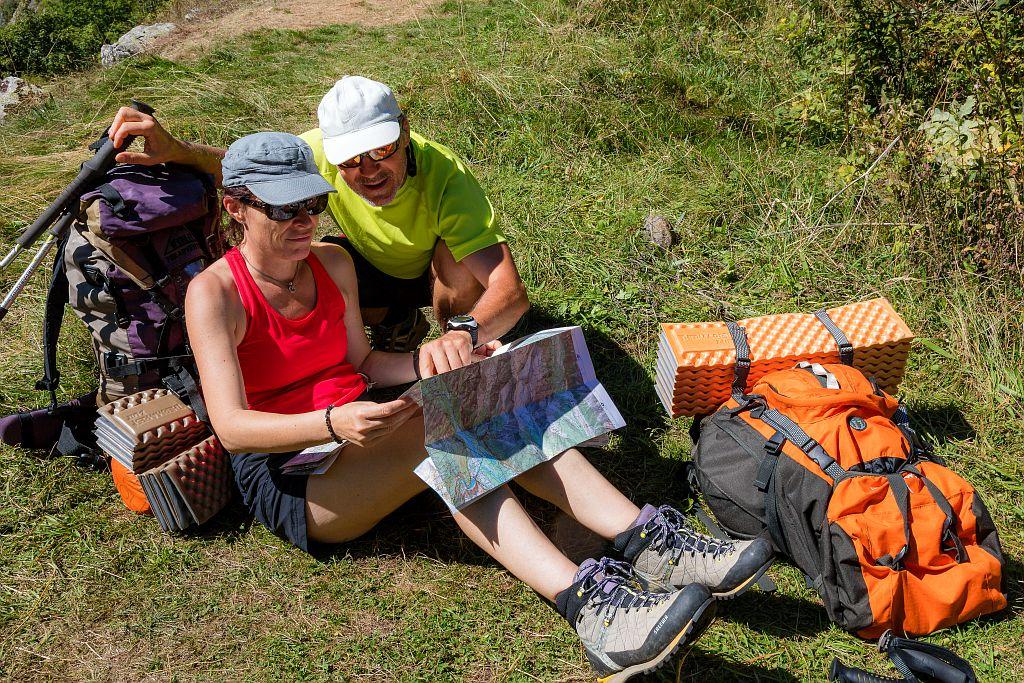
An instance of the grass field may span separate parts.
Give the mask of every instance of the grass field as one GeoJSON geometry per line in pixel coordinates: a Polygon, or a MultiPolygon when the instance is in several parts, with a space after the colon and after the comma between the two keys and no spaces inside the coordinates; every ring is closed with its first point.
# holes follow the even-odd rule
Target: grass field
{"type": "MultiPolygon", "coordinates": [[[[926,241],[891,193],[886,158],[861,178],[844,175],[840,143],[813,143],[780,121],[791,99],[821,75],[794,62],[786,45],[786,21],[808,9],[796,0],[655,3],[642,9],[615,0],[444,3],[421,21],[378,29],[330,27],[302,33],[265,31],[220,47],[194,62],[178,63],[152,58],[55,82],[53,101],[0,127],[0,234],[8,245],[70,179],[118,105],[134,96],[151,103],[174,134],[221,146],[250,131],[273,129],[301,132],[315,125],[316,103],[333,81],[345,73],[363,73],[394,85],[415,129],[464,154],[495,202],[533,302],[530,325],[583,324],[598,372],[629,422],[609,450],[589,453],[596,465],[636,501],[682,503],[678,468],[689,452],[688,421],[667,419],[651,388],[657,323],[794,311],[885,295],[919,335],[902,392],[920,427],[952,467],[973,481],[991,508],[1008,556],[1009,609],[929,638],[969,658],[984,681],[1024,680],[1024,387],[1023,298],[1010,279],[949,270],[940,278],[930,275],[929,257],[945,245],[926,241]],[[669,218],[678,240],[668,252],[651,245],[640,226],[651,211],[669,218]]],[[[463,539],[438,502],[423,496],[384,522],[377,531],[321,560],[292,549],[233,508],[200,532],[170,538],[122,507],[107,475],[5,447],[0,472],[0,677],[15,680],[586,680],[591,674],[574,633],[544,602],[463,539]]],[[[774,596],[754,591],[723,607],[715,624],[677,666],[663,669],[652,680],[823,680],[833,655],[890,676],[895,673],[869,645],[830,625],[820,604],[795,569],[781,564],[770,571],[781,588],[774,596]]],[[[41,373],[40,332],[44,278],[41,272],[3,325],[0,407],[5,412],[44,404],[32,385],[41,373]]],[[[67,398],[92,385],[91,352],[80,325],[69,314],[60,358],[67,398]]],[[[532,498],[528,505],[548,524],[554,511],[532,498]]],[[[12,268],[0,280],[5,292],[15,278],[12,268]]]]}

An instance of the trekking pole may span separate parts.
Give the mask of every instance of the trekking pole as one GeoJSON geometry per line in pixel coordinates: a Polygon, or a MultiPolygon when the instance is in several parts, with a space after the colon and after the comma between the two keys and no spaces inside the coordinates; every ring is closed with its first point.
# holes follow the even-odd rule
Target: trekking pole
{"type": "MultiPolygon", "coordinates": [[[[126,148],[134,140],[133,136],[128,137],[122,146],[115,148],[109,137],[109,129],[89,148],[95,150],[95,155],[83,163],[79,174],[57,198],[16,240],[16,244],[0,262],[0,270],[4,269],[23,251],[29,248],[72,203],[76,202],[94,180],[109,171],[115,164],[115,156],[126,148]]],[[[131,103],[131,108],[146,114],[153,114],[155,110],[147,104],[133,99],[131,103]]]]}
{"type": "Polygon", "coordinates": [[[15,283],[10,291],[0,304],[0,321],[3,320],[15,300],[21,293],[31,278],[53,246],[69,228],[75,217],[73,213],[69,211],[63,215],[51,229],[49,237],[38,250],[28,266],[15,283]]]}

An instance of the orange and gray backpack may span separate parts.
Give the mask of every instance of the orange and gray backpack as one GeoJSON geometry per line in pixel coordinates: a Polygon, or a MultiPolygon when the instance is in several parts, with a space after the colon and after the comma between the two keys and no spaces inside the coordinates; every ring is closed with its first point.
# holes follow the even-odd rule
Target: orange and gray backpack
{"type": "Polygon", "coordinates": [[[766,374],[747,391],[750,353],[743,328],[730,323],[737,359],[732,398],[716,412],[695,423],[692,475],[706,502],[729,537],[746,538],[767,534],[778,551],[794,562],[819,594],[832,621],[864,638],[876,638],[889,628],[900,634],[921,635],[1005,608],[1007,603],[1002,587],[1003,558],[997,533],[986,507],[972,485],[945,466],[913,433],[904,407],[853,366],[853,346],[823,310],[816,314],[838,343],[841,364],[808,364],[766,374]]]}

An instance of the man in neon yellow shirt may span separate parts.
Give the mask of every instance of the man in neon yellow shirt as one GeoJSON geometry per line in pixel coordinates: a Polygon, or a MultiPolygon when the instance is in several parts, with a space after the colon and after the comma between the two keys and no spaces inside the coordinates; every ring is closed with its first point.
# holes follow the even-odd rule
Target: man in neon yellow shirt
{"type": "MultiPolygon", "coordinates": [[[[326,240],[344,245],[355,263],[364,321],[372,327],[375,345],[385,350],[413,350],[429,329],[418,308],[431,304],[446,333],[419,349],[419,370],[432,375],[470,363],[474,349],[490,343],[509,330],[528,308],[526,292],[488,198],[466,166],[450,149],[413,133],[388,86],[362,77],[348,76],[338,81],[322,100],[318,109],[320,127],[300,136],[311,146],[319,171],[339,192],[330,195],[328,210],[344,235],[326,240]]],[[[122,107],[111,126],[111,137],[117,145],[130,134],[146,138],[144,152],[121,152],[118,162],[151,164],[172,161],[198,167],[219,178],[223,150],[178,140],[169,135],[153,117],[122,107]]]]}

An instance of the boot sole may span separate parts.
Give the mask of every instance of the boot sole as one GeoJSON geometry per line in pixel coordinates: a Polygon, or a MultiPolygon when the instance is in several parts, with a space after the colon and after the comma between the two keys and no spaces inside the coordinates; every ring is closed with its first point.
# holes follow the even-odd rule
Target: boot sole
{"type": "Polygon", "coordinates": [[[772,557],[749,578],[741,584],[728,592],[722,593],[711,593],[717,600],[731,600],[741,595],[751,588],[760,579],[773,563],[774,559],[772,557]]]}
{"type": "Polygon", "coordinates": [[[691,644],[700,637],[713,621],[716,610],[716,600],[713,595],[697,609],[691,619],[670,644],[655,657],[647,662],[637,664],[603,678],[598,677],[598,683],[621,683],[638,674],[654,671],[666,664],[681,647],[691,644]]]}

